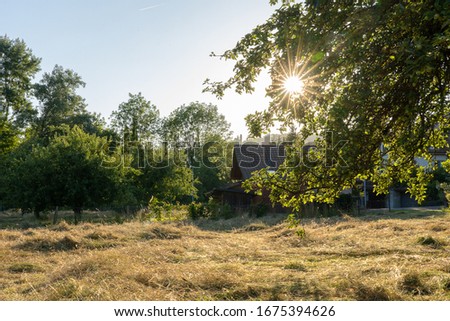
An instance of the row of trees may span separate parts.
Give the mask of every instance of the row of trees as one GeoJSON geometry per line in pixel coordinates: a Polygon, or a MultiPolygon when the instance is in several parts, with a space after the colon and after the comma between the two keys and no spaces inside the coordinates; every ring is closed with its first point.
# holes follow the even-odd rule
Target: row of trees
{"type": "Polygon", "coordinates": [[[106,205],[120,207],[146,205],[152,196],[167,202],[187,202],[195,198],[202,198],[205,192],[225,182],[227,178],[223,157],[209,157],[209,163],[200,161],[206,149],[200,147],[209,142],[214,142],[213,147],[217,155],[223,156],[226,150],[220,150],[230,138],[229,124],[218,111],[216,106],[197,102],[177,108],[167,118],[161,118],[158,109],[140,94],[130,94],[128,101],[121,103],[111,116],[109,125],[97,114],[87,111],[85,101],[76,91],[85,85],[78,73],[57,65],[50,73],[44,73],[40,82],[33,83],[33,79],[39,70],[40,62],[22,40],[12,40],[5,36],[0,39],[0,205],[33,210],[37,218],[43,210],[69,206],[75,212],[75,220],[79,220],[83,208],[106,205]]]}

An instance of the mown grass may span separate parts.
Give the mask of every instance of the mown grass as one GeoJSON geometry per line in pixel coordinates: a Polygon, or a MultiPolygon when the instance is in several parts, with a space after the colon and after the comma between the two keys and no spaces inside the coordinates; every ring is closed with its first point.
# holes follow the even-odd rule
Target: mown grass
{"type": "Polygon", "coordinates": [[[0,300],[450,300],[450,215],[441,210],[418,210],[420,211],[375,212],[359,217],[350,216],[304,220],[306,237],[300,238],[283,221],[284,215],[271,215],[255,220],[245,216],[226,221],[172,222],[167,223],[127,222],[120,224],[84,223],[76,226],[62,222],[55,226],[31,228],[7,228],[0,231],[0,300]]]}

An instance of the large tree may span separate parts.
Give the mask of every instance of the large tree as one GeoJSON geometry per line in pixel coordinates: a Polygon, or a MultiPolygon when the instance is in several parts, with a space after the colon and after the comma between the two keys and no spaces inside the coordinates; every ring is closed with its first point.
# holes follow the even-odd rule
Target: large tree
{"type": "Polygon", "coordinates": [[[35,128],[38,137],[49,139],[53,134],[55,127],[65,124],[72,124],[78,120],[83,122],[81,115],[87,115],[85,100],[77,92],[78,89],[85,86],[85,84],[77,73],[69,69],[64,69],[62,66],[56,65],[50,74],[45,72],[40,82],[34,85],[34,93],[36,98],[39,102],[39,114],[35,121],[35,128]]]}
{"type": "Polygon", "coordinates": [[[19,134],[21,133],[35,113],[30,101],[32,84],[32,80],[34,76],[39,70],[40,59],[34,56],[32,52],[26,45],[23,40],[16,39],[14,40],[10,39],[6,36],[0,36],[0,154],[8,152],[16,146],[19,140],[19,134]]]}
{"type": "Polygon", "coordinates": [[[163,122],[163,139],[170,144],[190,146],[208,141],[210,136],[217,136],[227,140],[231,135],[230,129],[230,125],[226,120],[224,116],[218,112],[217,106],[210,104],[194,102],[187,105],[183,105],[174,110],[163,122]]]}
{"type": "Polygon", "coordinates": [[[222,114],[219,113],[217,106],[204,103],[194,102],[187,105],[183,105],[172,112],[168,117],[164,119],[162,129],[162,135],[167,145],[185,152],[180,154],[187,157],[186,161],[187,165],[191,168],[196,179],[196,185],[200,199],[205,193],[227,181],[227,177],[226,159],[230,154],[228,148],[228,142],[231,137],[230,125],[222,114]]]}
{"type": "Polygon", "coordinates": [[[258,135],[278,121],[284,128],[297,129],[297,139],[290,150],[286,164],[273,174],[263,170],[248,183],[249,187],[265,186],[270,189],[273,200],[298,209],[302,203],[314,201],[332,202],[343,189],[353,186],[359,177],[374,181],[376,191],[383,193],[396,181],[408,184],[408,192],[421,201],[425,196],[425,188],[431,169],[418,166],[414,158],[420,156],[430,161],[428,167],[433,167],[432,149],[447,147],[450,107],[450,2],[445,0],[407,1],[380,0],[350,1],[335,1],[307,0],[302,3],[271,0],[272,5],[281,2],[280,6],[268,20],[241,39],[234,49],[225,52],[222,58],[236,60],[234,74],[227,82],[206,82],[206,89],[220,96],[230,87],[240,92],[252,92],[254,82],[263,70],[268,70],[272,78],[272,84],[266,92],[273,99],[267,110],[247,117],[248,126],[258,135]],[[307,149],[302,148],[306,139],[316,134],[316,148],[307,149]]]}
{"type": "Polygon", "coordinates": [[[144,98],[141,93],[135,94],[130,93],[128,101],[124,102],[119,105],[118,110],[113,112],[111,116],[111,124],[113,128],[121,137],[124,141],[129,142],[141,143],[150,141],[152,139],[156,138],[159,127],[159,112],[156,107],[149,101],[144,98]]]}
{"type": "Polygon", "coordinates": [[[37,219],[41,211],[58,206],[67,206],[73,209],[75,216],[75,222],[80,221],[82,209],[88,206],[99,206],[113,200],[126,172],[126,166],[119,166],[120,155],[118,150],[110,150],[107,139],[87,133],[77,126],[72,127],[65,125],[60,128],[61,132],[51,138],[47,146],[36,144],[36,140],[30,140],[25,142],[5,159],[5,157],[1,165],[4,169],[3,175],[0,179],[2,184],[1,195],[8,206],[33,209],[37,219]]]}
{"type": "Polygon", "coordinates": [[[35,74],[39,71],[40,59],[34,56],[32,52],[26,45],[23,40],[18,39],[12,40],[5,36],[0,36],[0,120],[4,120],[18,123],[18,125],[22,125],[29,117],[32,112],[32,105],[29,99],[31,95],[32,80],[35,74]]]}

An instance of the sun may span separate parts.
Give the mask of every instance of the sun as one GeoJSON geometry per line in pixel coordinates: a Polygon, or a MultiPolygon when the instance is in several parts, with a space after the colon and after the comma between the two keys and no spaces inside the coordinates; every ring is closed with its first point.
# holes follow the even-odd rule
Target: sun
{"type": "Polygon", "coordinates": [[[302,79],[301,79],[297,76],[291,76],[287,78],[283,81],[283,86],[286,92],[290,94],[302,94],[304,90],[305,85],[302,79]]]}

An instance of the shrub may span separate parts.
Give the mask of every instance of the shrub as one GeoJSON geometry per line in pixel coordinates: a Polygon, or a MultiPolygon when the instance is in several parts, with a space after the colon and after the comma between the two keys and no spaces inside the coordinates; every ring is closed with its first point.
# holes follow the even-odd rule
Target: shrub
{"type": "Polygon", "coordinates": [[[173,205],[164,201],[160,201],[157,197],[152,196],[148,204],[149,218],[152,218],[157,220],[158,221],[162,221],[166,219],[170,219],[171,213],[174,209],[173,205]]]}
{"type": "Polygon", "coordinates": [[[441,183],[440,186],[443,192],[448,205],[450,206],[450,184],[446,183],[441,183]]]}
{"type": "Polygon", "coordinates": [[[335,203],[335,206],[337,210],[351,211],[354,205],[354,200],[352,195],[350,194],[341,194],[337,199],[335,203]]]}
{"type": "Polygon", "coordinates": [[[203,203],[199,203],[193,202],[188,206],[188,217],[193,220],[197,220],[197,219],[206,217],[209,215],[208,214],[205,207],[203,203]]]}
{"type": "Polygon", "coordinates": [[[269,209],[268,205],[264,203],[257,203],[259,204],[252,205],[250,208],[250,214],[255,216],[258,217],[258,218],[266,215],[269,209]]]}
{"type": "Polygon", "coordinates": [[[213,219],[230,219],[236,216],[236,213],[234,212],[229,204],[220,204],[213,200],[214,199],[209,199],[208,203],[206,205],[206,210],[208,214],[208,218],[209,217],[213,219]]]}
{"type": "Polygon", "coordinates": [[[196,220],[200,218],[223,219],[230,219],[236,216],[230,205],[226,204],[220,204],[212,199],[208,199],[210,200],[206,203],[200,203],[192,202],[188,207],[188,217],[191,219],[196,220]]]}

